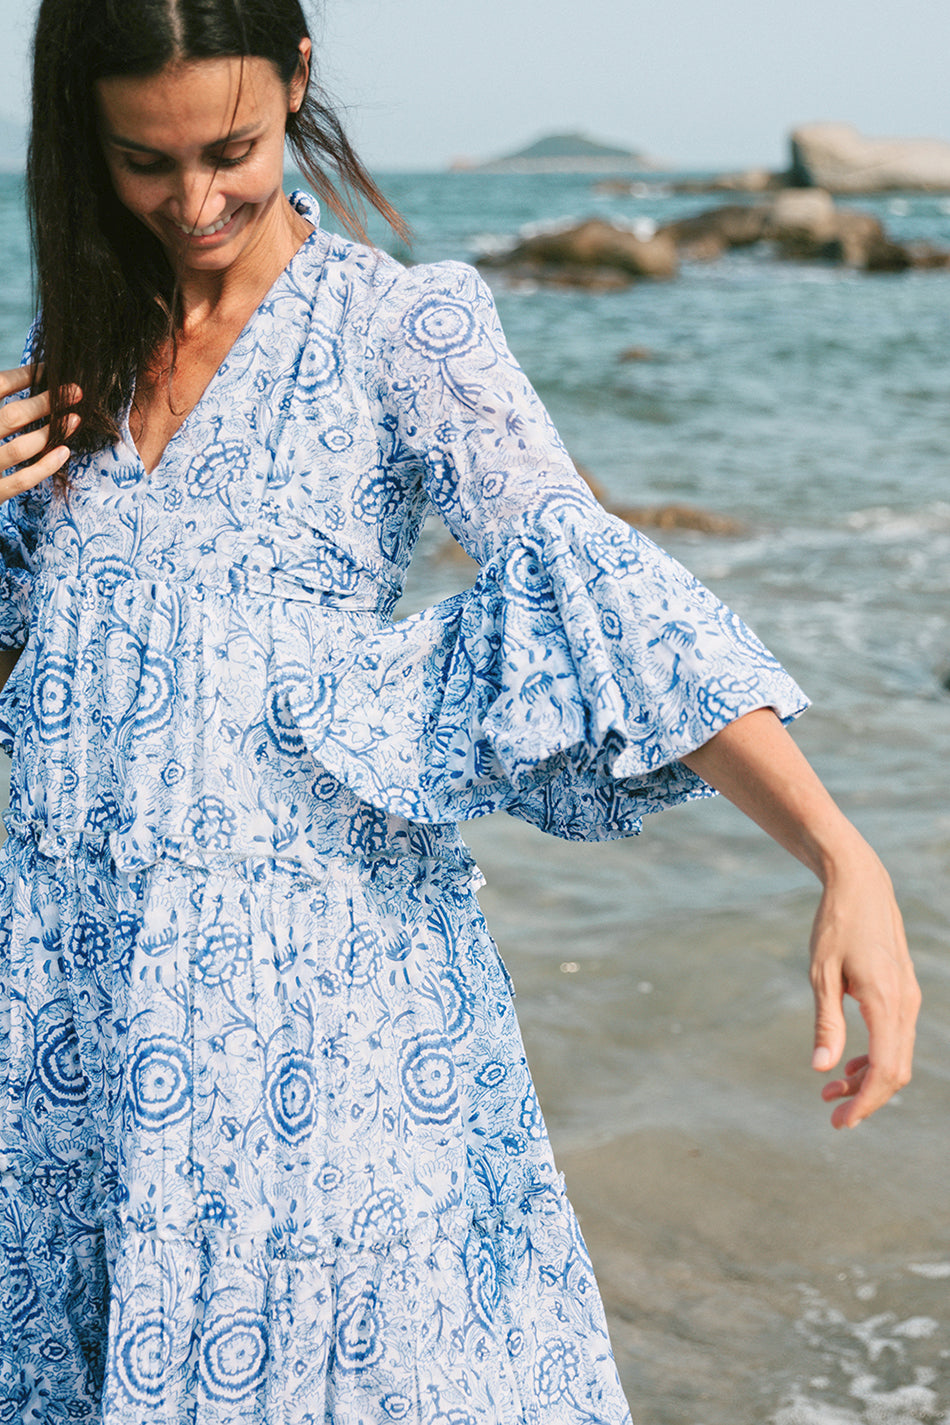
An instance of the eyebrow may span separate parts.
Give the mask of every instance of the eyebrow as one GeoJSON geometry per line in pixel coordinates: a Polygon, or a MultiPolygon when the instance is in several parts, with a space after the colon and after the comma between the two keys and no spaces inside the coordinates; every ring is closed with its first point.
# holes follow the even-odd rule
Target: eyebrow
{"type": "MultiPolygon", "coordinates": [[[[235,130],[220,138],[211,141],[203,147],[207,149],[226,146],[232,143],[244,141],[254,136],[259,126],[255,124],[239,130],[235,130]]],[[[141,153],[158,154],[163,151],[117,135],[107,134],[105,139],[113,146],[141,153]]]]}

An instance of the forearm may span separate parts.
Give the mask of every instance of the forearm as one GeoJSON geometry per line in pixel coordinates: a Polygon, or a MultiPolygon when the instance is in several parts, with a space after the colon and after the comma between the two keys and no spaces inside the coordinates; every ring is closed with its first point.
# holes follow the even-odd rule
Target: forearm
{"type": "Polygon", "coordinates": [[[871,849],[839,809],[800,750],[770,708],[763,708],[739,718],[694,752],[683,757],[683,762],[736,806],[807,867],[825,884],[853,856],[867,856],[871,849]]]}

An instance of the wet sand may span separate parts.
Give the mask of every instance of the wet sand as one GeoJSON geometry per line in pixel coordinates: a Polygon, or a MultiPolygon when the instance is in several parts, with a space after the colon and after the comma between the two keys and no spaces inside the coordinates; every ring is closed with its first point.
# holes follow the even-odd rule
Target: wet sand
{"type": "Polygon", "coordinates": [[[903,1425],[916,1421],[950,1422],[950,1222],[947,1185],[948,995],[944,932],[932,903],[908,910],[928,999],[914,1082],[893,1103],[855,1131],[835,1133],[818,1095],[822,1078],[810,1071],[811,999],[805,976],[807,933],[816,896],[809,879],[720,802],[654,817],[640,841],[584,848],[555,843],[500,817],[469,826],[467,836],[490,882],[481,897],[518,989],[519,1016],[548,1126],[601,1283],[621,1375],[636,1425],[903,1425]],[[709,880],[719,874],[718,908],[709,909],[709,880]]]}

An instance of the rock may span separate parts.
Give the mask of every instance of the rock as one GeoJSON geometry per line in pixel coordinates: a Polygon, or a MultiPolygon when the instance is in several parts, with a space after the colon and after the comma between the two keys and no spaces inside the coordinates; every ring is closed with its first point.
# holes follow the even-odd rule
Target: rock
{"type": "Polygon", "coordinates": [[[771,205],[768,236],[776,243],[782,256],[797,260],[821,260],[839,263],[866,271],[902,271],[912,264],[906,248],[889,239],[880,221],[873,215],[836,207],[829,193],[820,189],[789,189],[779,194],[771,205]]]}
{"type": "Polygon", "coordinates": [[[529,237],[507,252],[480,258],[480,265],[501,269],[514,278],[552,284],[607,290],[628,286],[631,282],[642,279],[663,279],[675,276],[678,266],[675,241],[659,232],[648,238],[638,237],[634,232],[599,219],[590,219],[573,228],[548,230],[529,237]]]}
{"type": "Polygon", "coordinates": [[[714,260],[728,250],[766,241],[774,243],[780,257],[802,261],[816,260],[842,264],[871,272],[899,272],[912,266],[937,267],[945,265],[940,249],[921,245],[918,258],[911,247],[892,241],[875,215],[837,207],[829,193],[820,189],[782,189],[771,201],[715,207],[668,225],[657,234],[673,238],[682,256],[697,260],[714,260]]]}
{"type": "Polygon", "coordinates": [[[865,138],[852,125],[837,123],[816,123],[797,128],[791,135],[791,167],[794,182],[799,185],[823,188],[833,193],[868,193],[897,190],[950,191],[950,142],[936,139],[865,138]]]}
{"type": "Polygon", "coordinates": [[[913,242],[905,245],[905,250],[910,259],[910,265],[915,268],[930,270],[941,270],[950,268],[950,251],[939,248],[935,245],[927,242],[913,242]]]}
{"type": "Polygon", "coordinates": [[[654,353],[650,348],[643,346],[632,346],[621,351],[618,356],[618,361],[622,363],[647,362],[654,360],[654,353]]]}
{"type": "Polygon", "coordinates": [[[715,535],[736,536],[746,532],[747,527],[740,521],[687,505],[672,503],[660,506],[638,507],[615,507],[610,511],[633,526],[663,530],[688,530],[715,535]]]}
{"type": "Polygon", "coordinates": [[[672,184],[672,191],[681,194],[697,194],[721,192],[758,194],[776,190],[788,186],[789,175],[760,168],[755,168],[733,173],[721,174],[708,179],[690,180],[682,180],[672,184]]]}
{"type": "Polygon", "coordinates": [[[674,222],[658,230],[657,237],[669,237],[684,256],[699,260],[712,260],[731,248],[750,246],[763,240],[766,235],[769,209],[764,205],[725,204],[674,222]]]}
{"type": "Polygon", "coordinates": [[[772,233],[784,241],[793,243],[799,233],[804,242],[815,243],[826,243],[836,235],[839,215],[832,198],[825,190],[813,188],[789,188],[780,192],[770,205],[768,225],[772,233]]]}

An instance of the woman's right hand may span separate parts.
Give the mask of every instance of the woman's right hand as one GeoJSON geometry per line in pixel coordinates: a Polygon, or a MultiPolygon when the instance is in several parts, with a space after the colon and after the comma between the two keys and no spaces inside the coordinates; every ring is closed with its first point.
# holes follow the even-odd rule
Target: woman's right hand
{"type": "MultiPolygon", "coordinates": [[[[47,392],[17,400],[5,399],[30,389],[35,373],[31,365],[0,373],[0,401],[5,401],[0,410],[0,503],[40,483],[57,472],[65,465],[71,454],[68,446],[60,445],[44,453],[49,437],[50,398],[47,392]],[[27,429],[39,423],[38,429],[27,429]]],[[[78,415],[72,414],[67,418],[67,431],[70,435],[78,428],[80,421],[78,415]]],[[[70,387],[69,392],[70,404],[78,401],[82,395],[77,387],[70,387]]]]}

